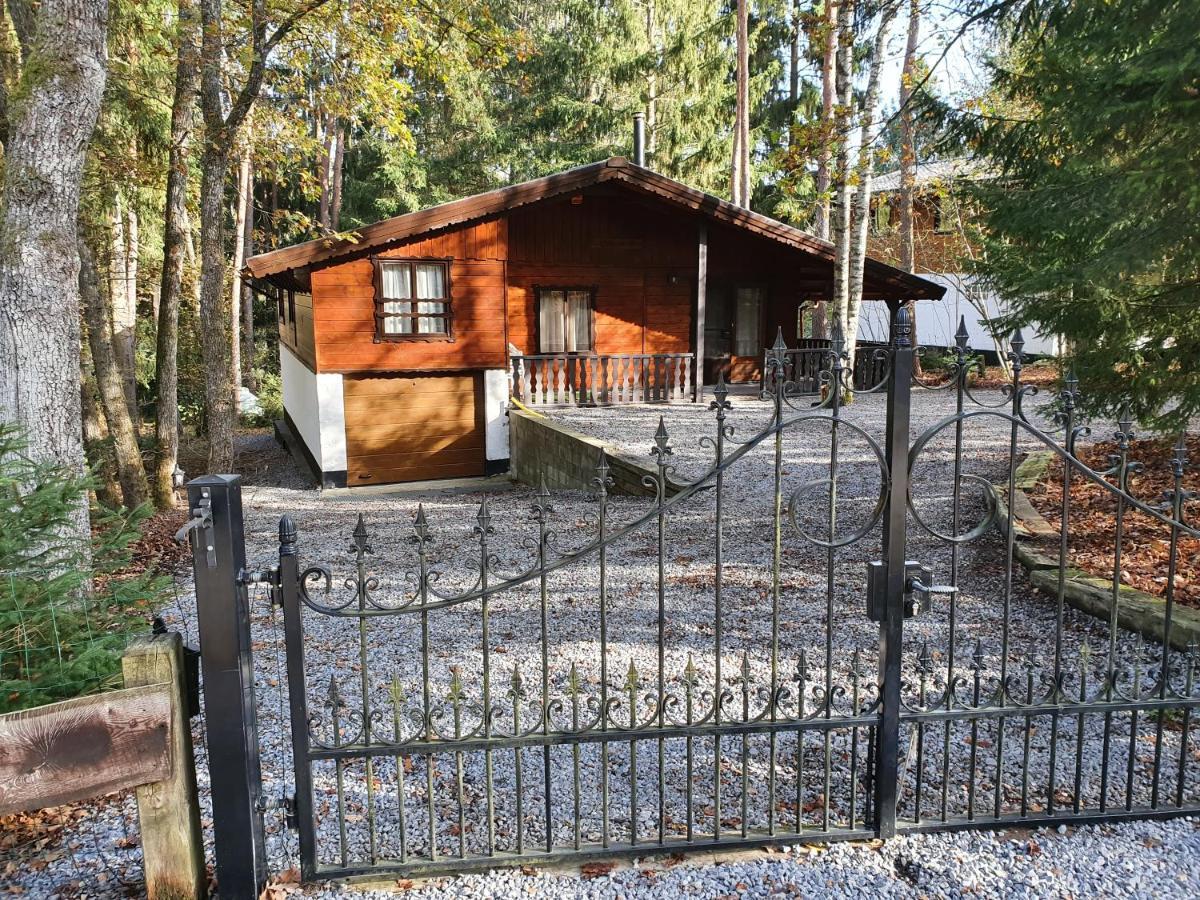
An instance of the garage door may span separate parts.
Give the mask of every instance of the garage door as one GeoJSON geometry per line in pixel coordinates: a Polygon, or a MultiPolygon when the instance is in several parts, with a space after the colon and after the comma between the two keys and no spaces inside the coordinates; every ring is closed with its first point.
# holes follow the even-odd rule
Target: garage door
{"type": "Polygon", "coordinates": [[[344,386],[348,486],[483,475],[485,452],[479,378],[475,375],[418,375],[346,376],[344,386]]]}

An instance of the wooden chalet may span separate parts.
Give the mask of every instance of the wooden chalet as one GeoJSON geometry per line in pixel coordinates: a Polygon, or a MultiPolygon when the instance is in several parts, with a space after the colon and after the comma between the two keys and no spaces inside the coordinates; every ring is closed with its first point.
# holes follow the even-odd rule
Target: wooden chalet
{"type": "MultiPolygon", "coordinates": [[[[358,229],[350,238],[322,238],[252,257],[242,274],[257,288],[277,297],[286,426],[325,486],[356,485],[482,475],[507,467],[506,410],[510,396],[527,406],[695,401],[721,371],[730,382],[758,380],[763,352],[778,328],[794,344],[800,308],[830,296],[834,247],[804,232],[699,191],[618,157],[396,217],[358,229]]],[[[865,298],[896,301],[940,297],[945,288],[870,259],[865,272],[865,298]]]]}

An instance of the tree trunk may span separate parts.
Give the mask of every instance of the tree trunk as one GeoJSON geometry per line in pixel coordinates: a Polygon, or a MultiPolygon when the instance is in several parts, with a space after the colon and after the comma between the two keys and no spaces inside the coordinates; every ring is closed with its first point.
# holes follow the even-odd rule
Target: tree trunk
{"type": "Polygon", "coordinates": [[[241,334],[242,292],[241,270],[244,263],[245,241],[245,230],[250,193],[251,165],[250,147],[248,143],[243,146],[239,157],[236,190],[234,201],[233,257],[230,295],[231,368],[234,375],[233,388],[235,412],[240,412],[240,398],[242,363],[242,338],[241,334]]]}
{"type": "Polygon", "coordinates": [[[81,233],[79,240],[80,266],[79,284],[89,346],[94,367],[99,396],[112,440],[123,501],[126,508],[135,509],[148,499],[149,489],[134,423],[127,408],[123,385],[123,375],[116,361],[114,336],[110,328],[110,310],[101,291],[91,248],[81,233]]]}
{"type": "Polygon", "coordinates": [[[914,118],[909,104],[916,75],[916,52],[919,40],[920,9],[918,0],[910,0],[908,32],[900,86],[899,101],[901,110],[900,125],[901,138],[900,159],[899,215],[900,267],[912,273],[915,263],[913,208],[916,166],[914,118]]]}
{"type": "MultiPolygon", "coordinates": [[[[58,463],[81,474],[84,469],[80,387],[79,264],[76,233],[81,178],[87,147],[94,129],[105,83],[107,0],[44,0],[29,11],[35,32],[27,52],[22,79],[8,109],[10,135],[5,150],[3,195],[0,204],[0,419],[22,428],[31,459],[58,463]]],[[[86,496],[74,511],[72,529],[62,536],[91,546],[86,496]]]]}
{"type": "Polygon", "coordinates": [[[188,152],[193,124],[198,77],[196,54],[196,16],[194,0],[178,0],[178,46],[164,217],[163,266],[158,315],[156,357],[157,413],[155,426],[157,448],[153,488],[156,507],[166,509],[175,507],[174,472],[178,464],[179,434],[178,385],[178,349],[179,315],[186,255],[191,239],[187,211],[188,152]]]}
{"type": "Polygon", "coordinates": [[[736,92],[734,145],[733,152],[731,197],[734,204],[749,208],[750,158],[749,133],[749,66],[748,15],[747,0],[737,0],[736,53],[736,92]]]}
{"type": "MultiPolygon", "coordinates": [[[[254,393],[258,393],[258,386],[255,374],[256,351],[254,317],[254,294],[249,284],[241,281],[239,276],[238,281],[241,291],[243,346],[242,361],[243,383],[254,393]]],[[[254,254],[255,201],[253,162],[250,166],[245,214],[243,248],[243,263],[254,254]]],[[[336,220],[339,213],[340,197],[335,193],[334,220],[336,229],[336,220]]],[[[340,192],[340,177],[336,186],[340,192]]]]}
{"type": "Polygon", "coordinates": [[[859,117],[860,141],[855,170],[856,191],[850,252],[846,318],[847,347],[852,370],[862,299],[868,228],[870,219],[869,204],[876,140],[876,119],[879,96],[879,81],[887,35],[899,4],[892,2],[883,7],[873,45],[867,84],[859,117]]]}
{"type": "Polygon", "coordinates": [[[108,290],[110,297],[113,343],[117,366],[121,376],[123,392],[132,418],[137,420],[136,375],[136,292],[131,292],[128,285],[129,264],[128,255],[130,242],[127,233],[129,218],[121,193],[116,191],[109,217],[110,247],[108,266],[108,290]]]}
{"type": "MultiPolygon", "coordinates": [[[[914,116],[910,104],[916,77],[916,54],[919,41],[920,19],[920,0],[909,0],[909,17],[907,38],[899,92],[901,145],[900,150],[899,223],[899,246],[900,268],[913,273],[915,266],[914,223],[914,199],[917,162],[916,158],[914,116]]],[[[912,304],[912,318],[914,347],[917,339],[916,304],[912,304]]],[[[914,355],[914,372],[921,375],[921,356],[914,355]]]]}
{"type": "Polygon", "coordinates": [[[661,61],[657,37],[656,18],[657,6],[654,0],[649,0],[646,4],[646,36],[652,59],[647,76],[646,131],[645,160],[648,166],[654,158],[657,117],[657,105],[659,89],[658,76],[661,61]]]}
{"type": "Polygon", "coordinates": [[[214,473],[232,472],[234,459],[233,441],[235,428],[234,371],[232,366],[229,297],[225,290],[225,217],[224,204],[225,176],[229,166],[228,153],[217,142],[209,140],[201,158],[201,224],[200,335],[205,371],[205,408],[209,442],[208,469],[214,473]]]}
{"type": "Polygon", "coordinates": [[[836,83],[836,65],[839,37],[838,4],[832,0],[826,0],[824,8],[822,66],[821,72],[822,88],[822,135],[817,158],[816,190],[817,202],[814,223],[814,234],[824,240],[830,239],[830,166],[833,155],[832,146],[836,138],[834,126],[835,104],[837,96],[836,83]]]}
{"type": "Polygon", "coordinates": [[[200,103],[205,126],[205,145],[201,160],[201,252],[200,317],[201,349],[205,372],[205,408],[209,440],[208,471],[218,473],[233,471],[236,418],[233,387],[237,378],[231,363],[229,294],[225,290],[223,194],[229,161],[229,150],[262,88],[268,54],[302,17],[323,4],[326,0],[311,0],[288,15],[268,37],[264,3],[252,3],[251,49],[245,79],[239,91],[231,91],[231,101],[226,113],[223,62],[224,45],[222,0],[200,0],[201,26],[200,103]]]}
{"type": "Polygon", "coordinates": [[[802,11],[801,0],[794,0],[791,22],[789,73],[789,98],[790,104],[789,125],[793,124],[796,109],[799,99],[801,34],[802,36],[801,17],[802,11]]]}
{"type": "Polygon", "coordinates": [[[323,132],[320,136],[321,140],[321,150],[318,156],[318,178],[319,190],[318,226],[322,233],[328,233],[330,229],[331,187],[330,168],[333,151],[332,143],[334,132],[329,118],[322,112],[318,118],[318,123],[323,132]]]}
{"type": "Polygon", "coordinates": [[[99,402],[94,366],[87,340],[81,344],[81,365],[80,380],[84,447],[88,467],[93,476],[93,489],[96,499],[106,507],[115,508],[122,504],[121,491],[109,443],[107,423],[99,402]]]}
{"type": "Polygon", "coordinates": [[[339,122],[335,131],[335,151],[333,160],[332,183],[332,196],[330,216],[330,230],[336,232],[340,230],[340,219],[343,196],[343,174],[346,133],[345,126],[339,122]]]}
{"type": "Polygon", "coordinates": [[[829,311],[833,334],[849,343],[854,339],[847,332],[849,295],[851,210],[850,182],[849,133],[851,124],[852,74],[854,39],[852,28],[854,0],[843,0],[838,7],[837,29],[834,38],[837,44],[836,77],[837,100],[833,122],[837,145],[831,181],[836,196],[831,209],[831,229],[835,252],[833,279],[833,296],[829,311]]]}

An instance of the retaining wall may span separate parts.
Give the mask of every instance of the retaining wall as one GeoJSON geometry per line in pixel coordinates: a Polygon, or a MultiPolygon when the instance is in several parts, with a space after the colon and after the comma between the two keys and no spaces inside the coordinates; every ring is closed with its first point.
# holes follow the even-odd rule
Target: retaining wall
{"type": "MultiPolygon", "coordinates": [[[[654,490],[643,483],[644,476],[658,477],[655,467],[619,455],[615,447],[544,417],[518,409],[511,409],[509,413],[510,473],[517,481],[536,486],[543,475],[548,489],[595,491],[596,465],[602,452],[610,468],[611,493],[635,496],[654,496],[654,490]]],[[[675,495],[683,488],[683,484],[668,479],[667,496],[675,495]]]]}

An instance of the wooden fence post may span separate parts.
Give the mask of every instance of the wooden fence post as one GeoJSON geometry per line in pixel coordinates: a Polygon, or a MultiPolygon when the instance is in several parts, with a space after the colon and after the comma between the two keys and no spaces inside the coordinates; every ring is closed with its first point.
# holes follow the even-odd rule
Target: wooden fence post
{"type": "Polygon", "coordinates": [[[141,637],[134,640],[124,654],[122,664],[125,686],[130,687],[167,683],[171,686],[171,774],[165,780],[140,786],[136,789],[146,890],[149,900],[180,900],[207,896],[207,882],[197,792],[194,757],[188,716],[181,636],[177,632],[141,637]]]}

